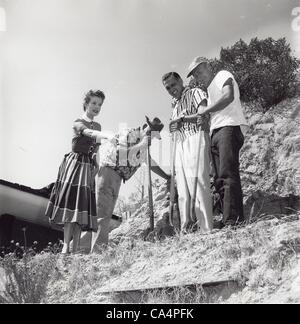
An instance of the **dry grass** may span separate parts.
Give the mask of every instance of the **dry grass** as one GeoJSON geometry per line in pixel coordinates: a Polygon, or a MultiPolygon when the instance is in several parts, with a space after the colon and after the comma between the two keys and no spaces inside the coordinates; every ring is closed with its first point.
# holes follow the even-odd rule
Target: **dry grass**
{"type": "MultiPolygon", "coordinates": [[[[288,273],[299,256],[299,241],[300,233],[298,214],[285,219],[275,218],[257,222],[236,230],[227,229],[202,237],[198,233],[185,236],[178,235],[163,241],[149,242],[124,238],[118,245],[112,245],[105,251],[98,255],[86,256],[76,256],[70,261],[69,272],[60,282],[55,283],[58,292],[63,284],[65,289],[60,298],[64,302],[128,302],[132,302],[131,296],[125,294],[120,300],[119,294],[104,295],[102,290],[134,289],[141,288],[180,285],[227,279],[235,280],[239,286],[247,287],[254,296],[260,289],[265,288],[272,290],[280,286],[284,273],[288,273]]],[[[141,303],[150,302],[160,303],[164,302],[173,303],[181,303],[224,302],[230,299],[230,295],[222,294],[218,291],[200,291],[196,292],[186,288],[162,289],[148,291],[139,297],[141,303]]],[[[55,300],[55,288],[50,295],[50,302],[55,300]]]]}
{"type": "MultiPolygon", "coordinates": [[[[118,244],[112,244],[100,254],[71,256],[63,260],[51,254],[38,255],[27,261],[7,259],[6,266],[8,280],[2,302],[31,303],[98,303],[129,302],[133,301],[129,295],[121,297],[117,294],[105,294],[102,290],[135,289],[142,288],[145,292],[137,297],[139,303],[185,303],[266,302],[271,295],[276,297],[276,292],[284,284],[287,288],[292,279],[292,272],[299,259],[300,247],[300,225],[299,214],[284,218],[278,217],[254,223],[236,230],[226,229],[204,236],[196,233],[183,236],[178,235],[163,241],[149,242],[129,238],[123,240],[118,244]],[[238,286],[227,288],[204,289],[201,284],[212,281],[227,280],[234,280],[238,286]],[[151,287],[178,286],[182,286],[174,289],[162,289],[144,290],[151,287]],[[181,287],[188,284],[197,284],[197,290],[181,287]]],[[[287,291],[287,299],[300,302],[300,296],[289,296],[287,291]]]]}
{"type": "Polygon", "coordinates": [[[145,303],[178,304],[179,303],[195,303],[199,304],[204,302],[208,300],[208,297],[204,289],[200,286],[194,291],[188,288],[180,287],[173,289],[155,290],[151,291],[143,296],[142,302],[145,303]]]}
{"type": "Polygon", "coordinates": [[[11,303],[23,304],[34,303],[43,303],[45,298],[48,284],[53,277],[56,263],[56,257],[52,254],[43,254],[36,256],[24,255],[22,259],[17,258],[15,254],[10,254],[1,260],[0,264],[5,272],[5,278],[4,291],[0,295],[0,303],[10,304],[11,303]]]}

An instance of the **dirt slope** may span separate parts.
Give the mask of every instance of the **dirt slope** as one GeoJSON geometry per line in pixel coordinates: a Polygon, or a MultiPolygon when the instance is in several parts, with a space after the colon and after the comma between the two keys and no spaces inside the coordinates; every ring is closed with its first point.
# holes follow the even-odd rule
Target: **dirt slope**
{"type": "MultiPolygon", "coordinates": [[[[247,227],[236,230],[224,230],[205,236],[201,236],[197,233],[181,237],[177,236],[161,242],[147,242],[130,239],[124,240],[118,245],[114,245],[100,255],[86,256],[77,256],[70,259],[65,273],[60,269],[49,287],[47,302],[99,303],[116,301],[115,296],[104,294],[105,291],[132,290],[192,284],[194,283],[203,284],[216,281],[233,280],[237,285],[225,294],[217,291],[203,300],[204,302],[233,303],[300,303],[300,258],[300,214],[283,217],[279,219],[262,220],[247,227]]],[[[183,294],[188,293],[183,289],[180,296],[175,299],[167,294],[145,297],[148,302],[184,302],[183,294]]],[[[190,298],[188,302],[199,302],[197,295],[190,298]]]]}

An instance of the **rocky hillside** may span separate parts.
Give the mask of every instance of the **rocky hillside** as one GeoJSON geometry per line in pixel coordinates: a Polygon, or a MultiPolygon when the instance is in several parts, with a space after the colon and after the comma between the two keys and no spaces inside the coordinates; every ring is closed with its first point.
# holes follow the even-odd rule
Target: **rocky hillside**
{"type": "MultiPolygon", "coordinates": [[[[300,96],[282,102],[265,113],[254,104],[245,106],[250,127],[246,136],[245,143],[241,153],[241,175],[244,193],[244,202],[246,218],[252,220],[266,215],[287,214],[293,213],[300,209],[300,96]]],[[[133,215],[117,229],[111,233],[111,239],[117,241],[123,237],[145,237],[149,223],[147,200],[133,215]]],[[[156,233],[161,236],[169,233],[169,228],[165,226],[168,218],[168,195],[166,185],[162,183],[154,185],[154,204],[156,223],[156,233]]]]}
{"type": "Polygon", "coordinates": [[[251,115],[250,111],[255,111],[255,106],[247,107],[249,118],[250,129],[247,135],[246,141],[242,151],[241,162],[241,172],[245,196],[245,203],[246,213],[249,217],[251,207],[253,211],[252,216],[258,216],[262,214],[290,213],[300,208],[300,100],[300,96],[291,100],[287,100],[281,103],[264,114],[257,112],[251,115]]]}

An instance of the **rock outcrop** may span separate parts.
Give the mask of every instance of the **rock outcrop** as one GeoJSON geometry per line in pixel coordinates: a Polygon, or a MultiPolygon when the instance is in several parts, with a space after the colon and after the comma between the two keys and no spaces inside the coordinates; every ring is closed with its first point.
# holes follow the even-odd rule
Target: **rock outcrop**
{"type": "Polygon", "coordinates": [[[264,114],[259,112],[253,113],[254,109],[253,105],[247,107],[250,128],[247,134],[241,156],[241,175],[245,199],[245,211],[247,217],[256,217],[262,214],[288,214],[300,208],[300,101],[300,97],[284,101],[264,114]]]}

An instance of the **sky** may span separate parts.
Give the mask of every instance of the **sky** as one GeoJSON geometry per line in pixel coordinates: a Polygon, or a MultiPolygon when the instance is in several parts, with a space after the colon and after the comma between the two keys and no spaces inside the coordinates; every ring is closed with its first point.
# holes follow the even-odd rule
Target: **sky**
{"type": "MultiPolygon", "coordinates": [[[[170,98],[162,86],[161,77],[165,72],[176,71],[185,76],[189,64],[195,56],[217,57],[221,48],[232,45],[241,38],[248,41],[253,37],[286,37],[291,44],[295,55],[300,57],[300,33],[297,20],[299,2],[292,0],[16,0],[0,0],[0,179],[18,183],[35,188],[41,188],[55,181],[63,156],[71,150],[72,122],[83,114],[82,103],[84,94],[90,89],[102,89],[107,97],[97,121],[101,123],[104,129],[116,132],[123,127],[137,127],[144,123],[145,115],[152,117],[158,116],[167,125],[171,115],[170,98]]],[[[155,146],[153,156],[160,151],[165,153],[162,162],[164,169],[168,171],[168,145],[169,135],[165,131],[161,144],[155,146]]],[[[126,196],[135,189],[136,183],[134,179],[122,188],[121,194],[126,196]]]]}

